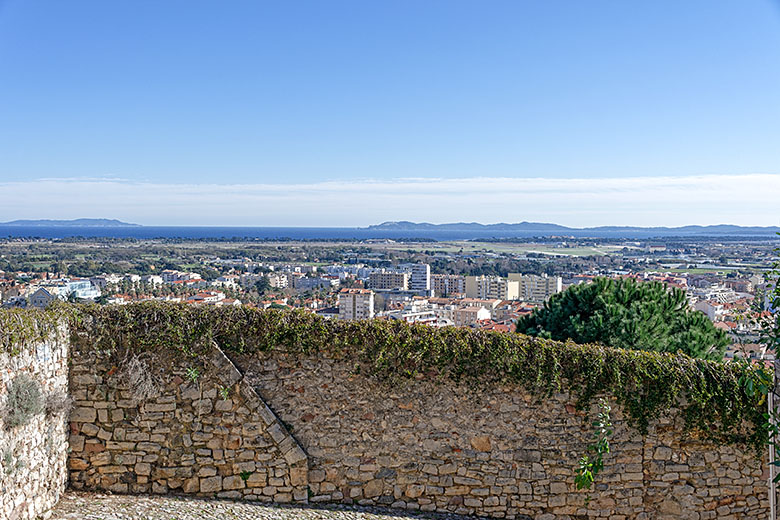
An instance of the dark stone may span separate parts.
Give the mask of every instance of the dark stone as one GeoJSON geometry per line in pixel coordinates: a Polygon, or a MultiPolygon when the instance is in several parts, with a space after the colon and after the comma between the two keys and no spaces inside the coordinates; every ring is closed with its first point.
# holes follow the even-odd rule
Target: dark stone
{"type": "Polygon", "coordinates": [[[387,478],[393,478],[397,475],[396,471],[388,468],[382,468],[376,473],[376,477],[374,477],[378,479],[387,478]]]}

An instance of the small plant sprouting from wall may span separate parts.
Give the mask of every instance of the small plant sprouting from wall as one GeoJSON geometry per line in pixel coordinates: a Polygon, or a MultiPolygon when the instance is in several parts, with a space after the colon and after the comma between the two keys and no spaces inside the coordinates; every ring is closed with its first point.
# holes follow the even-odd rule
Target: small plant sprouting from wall
{"type": "Polygon", "coordinates": [[[194,383],[198,383],[199,373],[199,369],[196,367],[188,367],[186,370],[186,375],[189,380],[194,383]]]}
{"type": "MultiPolygon", "coordinates": [[[[588,454],[583,455],[579,461],[576,471],[575,482],[577,489],[590,489],[597,475],[604,468],[604,455],[610,452],[609,438],[613,433],[610,414],[611,408],[605,399],[601,398],[598,403],[599,412],[595,421],[591,422],[594,428],[593,435],[596,441],[588,447],[588,450],[596,454],[591,458],[588,454]]],[[[586,499],[586,505],[589,501],[589,495],[586,499]]]]}
{"type": "Polygon", "coordinates": [[[8,386],[7,390],[8,392],[6,403],[3,412],[3,418],[6,428],[9,429],[25,425],[35,416],[44,411],[44,399],[41,390],[40,384],[28,375],[23,373],[14,378],[8,386]]]}

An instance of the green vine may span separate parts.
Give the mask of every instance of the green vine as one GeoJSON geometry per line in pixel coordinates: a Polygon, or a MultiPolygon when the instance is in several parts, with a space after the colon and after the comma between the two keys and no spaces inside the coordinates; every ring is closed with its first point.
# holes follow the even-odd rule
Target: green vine
{"type": "Polygon", "coordinates": [[[59,325],[64,323],[63,317],[68,314],[67,309],[62,306],[56,306],[47,310],[31,309],[3,309],[0,313],[0,352],[6,352],[16,356],[25,348],[59,333],[59,325]]]}
{"type": "MultiPolygon", "coordinates": [[[[610,453],[610,448],[609,439],[613,433],[610,414],[611,408],[605,399],[601,398],[598,403],[599,411],[596,420],[591,423],[594,428],[593,434],[595,441],[593,444],[589,445],[588,450],[594,453],[592,458],[586,454],[582,456],[578,462],[578,466],[576,470],[575,481],[577,489],[590,489],[596,477],[604,467],[604,455],[610,453]]],[[[590,495],[586,499],[586,504],[590,501],[590,495]]]]}
{"type": "Polygon", "coordinates": [[[651,420],[672,409],[681,409],[688,432],[716,442],[747,444],[759,451],[768,438],[760,395],[749,395],[739,380],[761,378],[754,367],[694,359],[681,354],[647,352],[559,342],[519,335],[449,327],[441,329],[382,320],[350,322],[330,321],[303,311],[263,310],[247,307],[223,308],[154,302],[118,306],[76,305],[64,310],[70,325],[74,348],[109,350],[156,351],[167,349],[197,358],[214,342],[227,351],[251,353],[275,350],[304,355],[322,352],[365,368],[364,372],[385,379],[412,378],[421,373],[429,378],[460,381],[475,385],[515,384],[541,396],[570,390],[577,398],[577,406],[583,410],[593,399],[609,393],[623,407],[630,423],[645,433],[651,420]]]}

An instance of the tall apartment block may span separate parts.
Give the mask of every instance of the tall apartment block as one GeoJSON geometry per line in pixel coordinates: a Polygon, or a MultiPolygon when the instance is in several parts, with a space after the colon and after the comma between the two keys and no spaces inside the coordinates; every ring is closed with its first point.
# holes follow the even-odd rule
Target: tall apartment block
{"type": "Polygon", "coordinates": [[[409,275],[407,272],[387,271],[378,271],[370,274],[368,284],[371,289],[380,290],[409,290],[409,275]]]}
{"type": "Polygon", "coordinates": [[[421,291],[428,292],[431,288],[431,282],[430,265],[422,263],[407,263],[399,265],[399,270],[407,272],[409,275],[409,280],[408,289],[414,291],[421,291]]]}
{"type": "Polygon", "coordinates": [[[338,301],[339,319],[348,321],[366,319],[370,319],[374,317],[374,295],[373,291],[365,289],[345,288],[340,291],[338,295],[338,301]]]}

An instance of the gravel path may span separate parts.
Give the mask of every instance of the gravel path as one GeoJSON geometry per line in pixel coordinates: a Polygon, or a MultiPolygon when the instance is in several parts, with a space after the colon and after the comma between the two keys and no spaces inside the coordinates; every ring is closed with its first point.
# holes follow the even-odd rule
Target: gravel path
{"type": "Polygon", "coordinates": [[[49,520],[134,520],[138,519],[151,520],[395,520],[410,519],[463,520],[464,517],[452,515],[413,514],[409,513],[368,508],[337,507],[325,509],[319,508],[305,508],[220,500],[206,500],[180,497],[158,496],[137,496],[107,495],[80,493],[68,493],[60,501],[49,520]]]}

